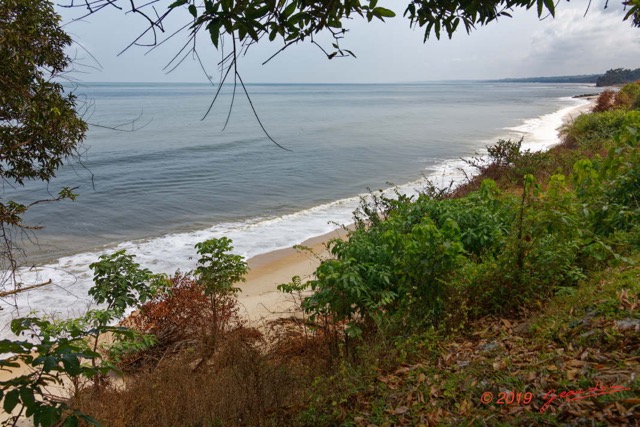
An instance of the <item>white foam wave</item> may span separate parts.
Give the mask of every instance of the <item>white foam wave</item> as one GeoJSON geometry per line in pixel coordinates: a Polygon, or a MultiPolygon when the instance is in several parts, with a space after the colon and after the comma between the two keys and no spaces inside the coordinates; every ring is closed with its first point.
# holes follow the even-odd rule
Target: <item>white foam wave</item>
{"type": "Polygon", "coordinates": [[[559,98],[564,103],[571,104],[557,111],[534,118],[524,120],[522,124],[516,127],[504,128],[524,137],[522,149],[528,149],[532,151],[540,151],[548,149],[559,142],[558,135],[558,130],[563,124],[565,120],[580,110],[580,108],[590,103],[590,101],[580,98],[559,98]]]}
{"type": "MultiPolygon", "coordinates": [[[[359,197],[353,197],[325,204],[284,216],[271,218],[258,218],[248,221],[217,224],[207,229],[166,235],[158,238],[125,242],[98,250],[64,257],[52,263],[31,269],[23,269],[18,272],[18,278],[25,286],[50,280],[54,284],[19,294],[15,301],[20,311],[10,310],[7,306],[0,314],[0,325],[6,325],[12,318],[33,311],[63,317],[79,315],[89,307],[91,301],[86,292],[92,285],[92,273],[88,266],[97,260],[99,255],[123,249],[136,256],[136,261],[155,272],[171,274],[177,270],[188,271],[194,269],[197,260],[194,244],[214,237],[227,236],[233,240],[235,252],[249,258],[253,256],[298,244],[309,238],[327,233],[335,229],[337,224],[346,224],[351,222],[353,211],[358,207],[359,197]]],[[[525,135],[526,148],[542,150],[558,142],[557,130],[565,117],[583,105],[585,101],[568,98],[561,101],[572,104],[555,112],[537,118],[525,120],[522,125],[509,129],[509,131],[525,135]]],[[[462,159],[449,159],[442,162],[424,178],[398,187],[400,193],[413,195],[424,186],[426,178],[439,187],[462,182],[466,175],[473,172],[462,159]]],[[[9,336],[8,327],[0,328],[0,337],[9,336]]]]}

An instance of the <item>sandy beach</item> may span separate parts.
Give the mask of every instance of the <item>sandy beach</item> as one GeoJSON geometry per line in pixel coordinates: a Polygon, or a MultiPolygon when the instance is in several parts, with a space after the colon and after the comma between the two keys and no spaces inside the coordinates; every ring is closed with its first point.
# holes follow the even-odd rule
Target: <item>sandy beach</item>
{"type": "Polygon", "coordinates": [[[255,256],[248,260],[249,272],[246,278],[246,282],[239,284],[240,290],[238,297],[241,313],[252,323],[265,319],[292,315],[295,311],[293,302],[290,296],[277,290],[279,284],[290,282],[293,276],[300,276],[304,282],[312,277],[321,260],[327,258],[329,254],[326,245],[332,239],[345,237],[347,232],[343,229],[337,229],[329,233],[306,240],[300,245],[310,249],[310,251],[287,248],[255,256]]]}

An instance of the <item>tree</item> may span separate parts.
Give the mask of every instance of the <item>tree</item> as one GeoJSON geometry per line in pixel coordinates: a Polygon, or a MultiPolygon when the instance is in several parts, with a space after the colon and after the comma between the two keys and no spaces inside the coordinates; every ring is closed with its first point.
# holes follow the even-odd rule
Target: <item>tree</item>
{"type": "MultiPolygon", "coordinates": [[[[76,110],[76,97],[71,93],[66,93],[62,84],[56,80],[69,66],[70,60],[64,50],[73,41],[60,27],[60,18],[55,12],[51,3],[45,0],[3,0],[0,5],[0,99],[0,179],[10,186],[23,186],[26,181],[35,180],[49,182],[66,159],[75,154],[79,145],[83,141],[87,126],[76,110]]],[[[24,226],[22,216],[30,207],[45,200],[40,200],[25,204],[5,199],[4,192],[0,198],[0,233],[2,240],[1,258],[3,270],[9,271],[14,285],[19,286],[15,274],[17,267],[16,253],[20,250],[14,243],[16,230],[21,231],[36,228],[24,226]]],[[[63,188],[54,200],[76,197],[70,188],[63,188]]],[[[7,281],[5,277],[0,286],[4,288],[7,281]]]]}
{"type": "Polygon", "coordinates": [[[196,244],[195,248],[200,256],[195,273],[199,283],[204,289],[204,294],[209,297],[212,311],[212,335],[214,342],[218,335],[223,331],[225,314],[232,310],[235,305],[235,294],[240,290],[233,285],[243,281],[248,269],[247,265],[242,256],[231,254],[233,247],[230,239],[223,237],[218,239],[214,238],[196,244]]]}

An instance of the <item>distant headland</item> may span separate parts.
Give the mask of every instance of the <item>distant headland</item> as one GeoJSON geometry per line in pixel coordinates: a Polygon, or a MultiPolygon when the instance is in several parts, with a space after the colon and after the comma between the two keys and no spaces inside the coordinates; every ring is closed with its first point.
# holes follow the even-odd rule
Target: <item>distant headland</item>
{"type": "Polygon", "coordinates": [[[537,77],[515,78],[508,78],[490,81],[494,82],[519,83],[593,83],[598,87],[618,85],[640,80],[640,68],[634,70],[628,69],[618,68],[616,69],[611,69],[602,74],[579,75],[565,76],[537,77]]]}

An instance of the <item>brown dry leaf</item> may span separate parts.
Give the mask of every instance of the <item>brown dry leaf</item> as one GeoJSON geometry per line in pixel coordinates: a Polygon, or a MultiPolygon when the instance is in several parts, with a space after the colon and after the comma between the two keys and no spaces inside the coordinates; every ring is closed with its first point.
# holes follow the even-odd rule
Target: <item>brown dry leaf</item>
{"type": "Polygon", "coordinates": [[[508,329],[512,328],[512,324],[509,320],[505,319],[501,319],[501,321],[505,327],[510,328],[508,329]]]}
{"type": "Polygon", "coordinates": [[[508,412],[511,415],[523,411],[524,409],[523,407],[518,405],[513,405],[515,406],[510,406],[508,412]]]}
{"type": "Polygon", "coordinates": [[[424,383],[425,382],[427,377],[426,376],[424,373],[420,373],[418,376],[417,380],[418,384],[424,383]]]}
{"type": "Polygon", "coordinates": [[[582,367],[588,363],[581,360],[575,359],[573,359],[566,362],[566,366],[578,368],[582,367]]]}
{"type": "Polygon", "coordinates": [[[556,371],[558,370],[557,366],[553,365],[549,365],[545,367],[546,370],[551,371],[556,371]]]}
{"type": "Polygon", "coordinates": [[[627,398],[629,399],[624,399],[623,402],[626,403],[633,405],[640,405],[640,398],[627,398]]]}
{"type": "Polygon", "coordinates": [[[435,398],[438,396],[438,388],[434,386],[432,386],[430,390],[430,395],[435,398]]]}
{"type": "Polygon", "coordinates": [[[580,371],[579,369],[571,369],[567,371],[567,377],[569,380],[573,380],[574,379],[579,375],[580,371]]]}
{"type": "Polygon", "coordinates": [[[396,375],[400,374],[405,373],[411,370],[407,367],[403,367],[398,369],[394,372],[396,375]]]}
{"type": "Polygon", "coordinates": [[[620,415],[623,415],[627,413],[627,411],[625,407],[619,403],[617,402],[615,402],[615,405],[617,410],[620,415]]]}
{"type": "Polygon", "coordinates": [[[392,414],[399,415],[405,414],[405,413],[409,411],[409,407],[405,406],[401,406],[392,411],[392,414]]]}

